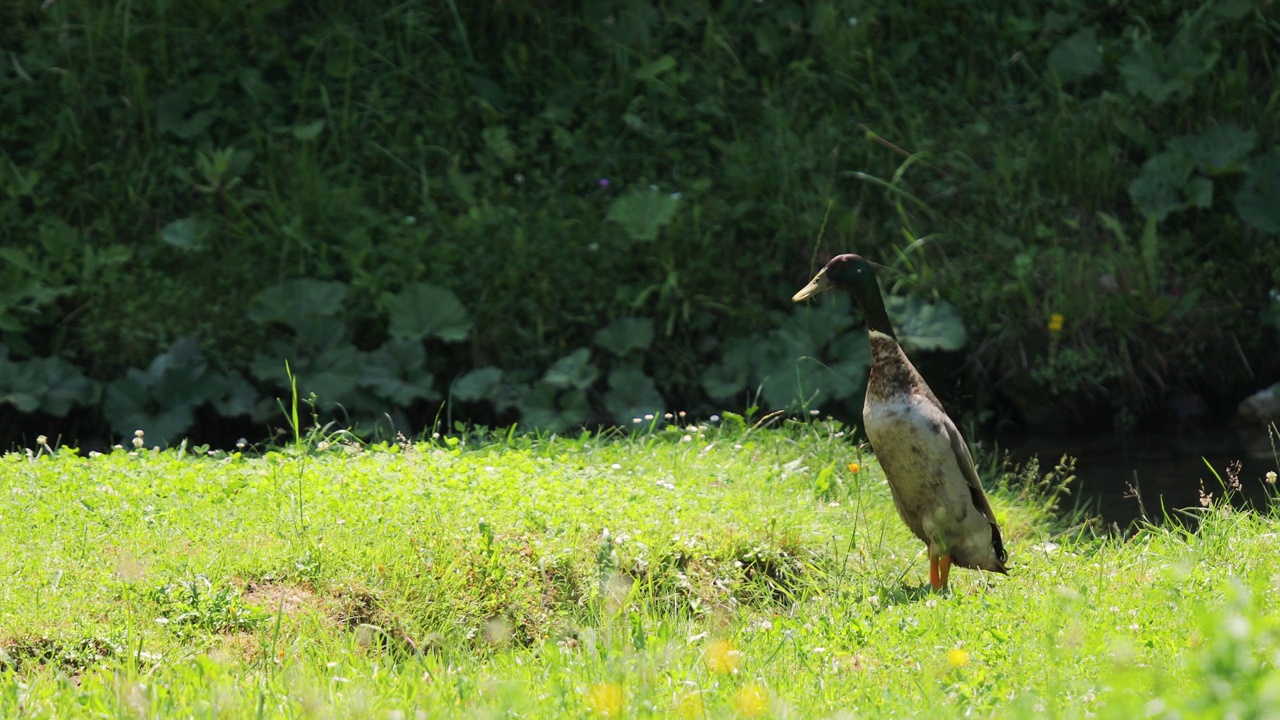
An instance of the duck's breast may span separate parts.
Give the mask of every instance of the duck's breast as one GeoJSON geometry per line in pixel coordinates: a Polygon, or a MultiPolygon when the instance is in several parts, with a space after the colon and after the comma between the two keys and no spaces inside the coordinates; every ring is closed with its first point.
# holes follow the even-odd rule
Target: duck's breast
{"type": "Polygon", "coordinates": [[[971,491],[954,452],[942,412],[925,397],[915,394],[888,400],[869,401],[864,408],[864,424],[874,452],[886,476],[899,514],[908,527],[937,554],[950,554],[955,563],[964,566],[985,566],[994,560],[989,522],[973,503],[971,491]]]}

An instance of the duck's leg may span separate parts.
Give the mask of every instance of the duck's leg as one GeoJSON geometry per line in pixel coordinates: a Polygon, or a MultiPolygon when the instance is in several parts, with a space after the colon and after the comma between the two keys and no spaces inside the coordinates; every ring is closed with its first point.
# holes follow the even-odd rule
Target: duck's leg
{"type": "Polygon", "coordinates": [[[942,581],[940,577],[939,557],[930,552],[929,554],[930,572],[930,584],[934,591],[938,591],[942,589],[942,581]]]}
{"type": "Polygon", "coordinates": [[[950,554],[941,556],[938,561],[940,580],[940,587],[935,584],[935,589],[940,590],[945,590],[948,584],[949,572],[952,562],[950,554]]]}

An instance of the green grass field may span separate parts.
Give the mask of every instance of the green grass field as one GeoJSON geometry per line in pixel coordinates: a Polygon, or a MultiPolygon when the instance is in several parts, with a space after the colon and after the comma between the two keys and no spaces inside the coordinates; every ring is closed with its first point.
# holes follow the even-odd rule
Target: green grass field
{"type": "Polygon", "coordinates": [[[1221,502],[1206,510],[1197,532],[1146,526],[1123,537],[1097,537],[1087,521],[1054,519],[1052,491],[1068,470],[1008,472],[990,483],[1012,557],[1009,578],[956,570],[946,594],[928,593],[924,547],[897,521],[879,468],[830,422],[812,422],[753,432],[731,417],[725,424],[646,429],[633,435],[555,439],[480,434],[372,447],[333,438],[256,454],[122,449],[85,459],[70,449],[33,448],[0,461],[0,717],[710,717],[1272,717],[1280,706],[1280,615],[1270,601],[1280,586],[1276,514],[1233,510],[1221,502]]]}

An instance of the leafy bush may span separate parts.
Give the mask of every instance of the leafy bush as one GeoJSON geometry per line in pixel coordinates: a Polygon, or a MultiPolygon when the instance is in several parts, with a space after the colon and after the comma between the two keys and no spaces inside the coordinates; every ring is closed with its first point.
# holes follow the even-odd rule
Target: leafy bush
{"type": "MultiPolygon", "coordinates": [[[[34,11],[4,5],[5,93],[0,94],[0,338],[19,362],[58,357],[98,384],[122,383],[188,337],[211,368],[252,382],[253,409],[239,417],[260,422],[282,391],[285,359],[324,406],[369,423],[386,415],[399,427],[428,425],[451,396],[472,419],[565,428],[667,406],[706,411],[765,382],[765,403],[788,406],[797,352],[835,362],[839,376],[803,360],[801,388],[825,387],[832,412],[857,402],[856,341],[796,328],[786,299],[828,253],[855,250],[892,265],[891,294],[957,310],[973,342],[965,346],[989,404],[1027,418],[1048,407],[1078,418],[1150,412],[1170,390],[1194,389],[1230,405],[1247,375],[1275,372],[1274,330],[1258,316],[1277,281],[1277,116],[1268,110],[1275,19],[1250,0],[1086,6],[1063,2],[872,8],[844,0],[711,6],[679,0],[600,0],[557,6],[526,0],[491,4],[409,3],[389,10],[279,2],[88,6],[54,2],[34,11]],[[622,319],[649,324],[651,340],[633,347],[599,331],[622,319]]],[[[147,398],[156,413],[212,402],[193,389],[187,397],[147,398]]]]}

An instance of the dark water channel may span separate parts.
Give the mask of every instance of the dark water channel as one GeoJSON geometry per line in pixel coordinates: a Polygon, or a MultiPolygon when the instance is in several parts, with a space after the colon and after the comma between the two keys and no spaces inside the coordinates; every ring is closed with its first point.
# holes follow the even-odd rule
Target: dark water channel
{"type": "Polygon", "coordinates": [[[1021,461],[1038,455],[1042,471],[1051,467],[1064,454],[1075,457],[1077,481],[1072,485],[1072,495],[1060,504],[1067,510],[1077,500],[1085,502],[1092,513],[1123,528],[1140,516],[1138,501],[1132,497],[1130,485],[1137,485],[1150,520],[1159,522],[1166,514],[1177,517],[1177,509],[1199,507],[1201,486],[1216,499],[1223,497],[1223,489],[1205,460],[1225,482],[1234,463],[1240,462],[1238,476],[1242,489],[1234,503],[1238,507],[1250,502],[1261,508],[1265,502],[1264,475],[1280,468],[1274,450],[1280,450],[1280,439],[1273,450],[1272,440],[1264,428],[1234,428],[1206,431],[1186,436],[1167,435],[1070,437],[1061,435],[1005,439],[999,444],[1009,449],[1014,459],[1021,461]]]}

